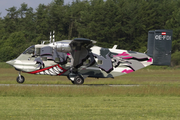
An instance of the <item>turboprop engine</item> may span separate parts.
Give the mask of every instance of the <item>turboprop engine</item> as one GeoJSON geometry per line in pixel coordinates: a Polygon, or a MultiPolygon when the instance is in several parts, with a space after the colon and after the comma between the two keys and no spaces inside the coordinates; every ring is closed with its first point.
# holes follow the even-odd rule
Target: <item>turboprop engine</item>
{"type": "Polygon", "coordinates": [[[72,51],[70,46],[69,43],[70,42],[57,42],[56,45],[55,50],[56,48],[58,52],[61,52],[68,53],[72,51]]]}

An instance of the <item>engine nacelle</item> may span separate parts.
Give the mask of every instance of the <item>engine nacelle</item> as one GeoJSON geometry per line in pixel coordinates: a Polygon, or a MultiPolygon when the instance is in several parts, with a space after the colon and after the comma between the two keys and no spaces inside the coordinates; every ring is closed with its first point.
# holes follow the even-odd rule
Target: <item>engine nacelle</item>
{"type": "Polygon", "coordinates": [[[67,53],[72,51],[70,46],[68,42],[67,43],[65,42],[58,42],[56,46],[57,51],[59,52],[63,52],[67,53]]]}

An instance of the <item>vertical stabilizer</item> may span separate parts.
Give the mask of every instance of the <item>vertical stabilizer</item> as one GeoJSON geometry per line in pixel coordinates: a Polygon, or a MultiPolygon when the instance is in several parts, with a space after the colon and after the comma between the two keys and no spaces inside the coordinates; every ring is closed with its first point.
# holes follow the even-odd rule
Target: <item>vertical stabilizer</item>
{"type": "Polygon", "coordinates": [[[148,47],[147,54],[147,55],[153,58],[153,65],[168,65],[168,67],[171,63],[171,53],[173,32],[172,30],[157,30],[153,31],[149,31],[148,34],[148,44],[147,49],[148,47]]]}

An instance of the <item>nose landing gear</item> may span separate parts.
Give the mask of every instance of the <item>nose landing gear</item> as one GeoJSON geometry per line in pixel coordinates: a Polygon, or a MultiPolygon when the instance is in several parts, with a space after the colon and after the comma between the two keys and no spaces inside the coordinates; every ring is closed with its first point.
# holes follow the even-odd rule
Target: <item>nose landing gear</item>
{"type": "Polygon", "coordinates": [[[21,71],[20,70],[19,75],[16,80],[17,80],[18,83],[23,83],[25,80],[24,76],[21,75],[21,71]]]}

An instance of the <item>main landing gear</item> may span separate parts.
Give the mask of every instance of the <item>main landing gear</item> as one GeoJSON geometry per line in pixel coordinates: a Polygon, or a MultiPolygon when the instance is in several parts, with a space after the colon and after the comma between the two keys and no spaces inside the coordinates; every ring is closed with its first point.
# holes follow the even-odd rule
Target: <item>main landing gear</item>
{"type": "Polygon", "coordinates": [[[84,78],[82,76],[78,75],[74,78],[74,84],[78,84],[79,85],[84,83],[84,78]]]}
{"type": "Polygon", "coordinates": [[[25,79],[24,76],[21,75],[21,71],[19,71],[19,75],[16,80],[17,80],[18,83],[24,83],[25,79]]]}
{"type": "Polygon", "coordinates": [[[69,80],[72,80],[70,81],[74,84],[80,85],[84,83],[84,79],[81,75],[72,73],[71,73],[67,76],[69,80]]]}

